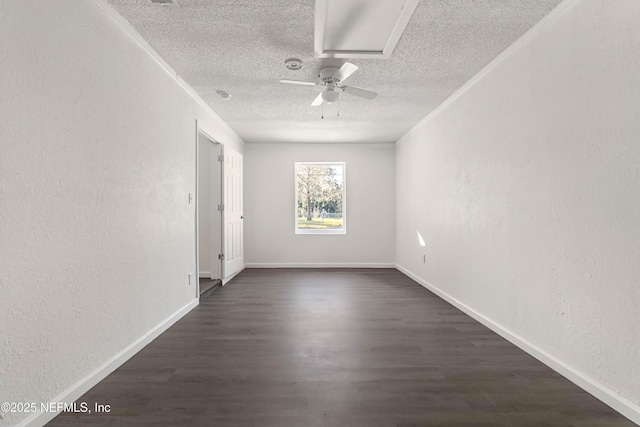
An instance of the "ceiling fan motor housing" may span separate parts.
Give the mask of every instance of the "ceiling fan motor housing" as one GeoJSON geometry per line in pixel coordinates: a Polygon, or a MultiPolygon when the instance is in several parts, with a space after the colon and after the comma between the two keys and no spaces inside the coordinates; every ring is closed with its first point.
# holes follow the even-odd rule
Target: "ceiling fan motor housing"
{"type": "Polygon", "coordinates": [[[337,67],[326,67],[321,69],[319,74],[318,76],[324,84],[325,83],[335,83],[340,81],[334,79],[334,75],[338,72],[339,68],[337,67]]]}

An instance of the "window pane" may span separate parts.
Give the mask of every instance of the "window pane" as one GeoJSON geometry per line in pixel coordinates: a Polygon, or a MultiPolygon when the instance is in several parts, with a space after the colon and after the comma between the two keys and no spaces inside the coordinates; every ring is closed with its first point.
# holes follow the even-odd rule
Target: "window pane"
{"type": "Polygon", "coordinates": [[[297,163],[296,168],[297,190],[297,230],[312,230],[320,232],[324,230],[328,232],[344,229],[343,195],[344,185],[344,164],[329,164],[297,163]]]}

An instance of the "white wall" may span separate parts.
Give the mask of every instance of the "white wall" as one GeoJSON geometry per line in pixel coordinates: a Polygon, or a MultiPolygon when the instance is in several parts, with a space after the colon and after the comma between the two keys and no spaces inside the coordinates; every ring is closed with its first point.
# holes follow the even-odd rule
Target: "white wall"
{"type": "Polygon", "coordinates": [[[640,1],[583,0],[569,4],[567,11],[551,22],[434,115],[428,117],[399,141],[396,154],[397,233],[396,256],[398,265],[498,325],[515,334],[603,386],[628,404],[627,416],[640,406],[640,119],[640,1]],[[416,230],[423,235],[427,247],[419,247],[416,230]],[[423,252],[427,255],[427,264],[422,263],[423,252]]]}
{"type": "MultiPolygon", "coordinates": [[[[201,106],[97,4],[86,1],[43,2],[36,0],[0,3],[0,204],[0,401],[29,402],[54,402],[79,381],[181,309],[195,301],[195,285],[188,285],[187,273],[195,273],[195,204],[188,204],[188,192],[195,193],[195,119],[213,137],[243,152],[243,143],[216,115],[201,106]]],[[[2,426],[15,425],[29,414],[8,414],[0,422],[2,426]]]]}
{"type": "Polygon", "coordinates": [[[244,158],[245,170],[245,261],[248,266],[265,266],[350,265],[373,266],[381,264],[392,265],[394,258],[394,150],[393,144],[369,145],[303,145],[285,144],[281,145],[247,144],[244,158]],[[294,231],[295,218],[294,161],[346,162],[346,215],[347,233],[342,235],[296,235],[294,231]]]}

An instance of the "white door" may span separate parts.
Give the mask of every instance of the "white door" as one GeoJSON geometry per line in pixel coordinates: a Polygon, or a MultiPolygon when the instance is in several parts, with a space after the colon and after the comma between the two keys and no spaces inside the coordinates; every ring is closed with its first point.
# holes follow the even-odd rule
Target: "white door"
{"type": "Polygon", "coordinates": [[[227,279],[242,269],[243,265],[243,164],[242,155],[234,151],[224,147],[224,180],[223,184],[224,192],[224,208],[223,212],[224,220],[224,277],[227,279]]]}

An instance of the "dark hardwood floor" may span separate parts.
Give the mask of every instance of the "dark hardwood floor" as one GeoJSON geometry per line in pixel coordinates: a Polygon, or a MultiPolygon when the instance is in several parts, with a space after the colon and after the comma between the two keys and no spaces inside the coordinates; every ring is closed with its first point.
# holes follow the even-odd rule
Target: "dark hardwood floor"
{"type": "Polygon", "coordinates": [[[221,279],[199,278],[199,295],[201,300],[209,296],[222,285],[221,279]]]}
{"type": "Polygon", "coordinates": [[[592,427],[635,425],[561,376],[394,269],[319,270],[253,269],[244,271],[230,283],[202,301],[199,306],[77,401],[112,405],[110,414],[61,414],[47,425],[52,427],[83,426],[151,427],[172,426],[267,426],[290,427],[327,426],[398,427],[421,426],[569,426],[592,427]]]}

